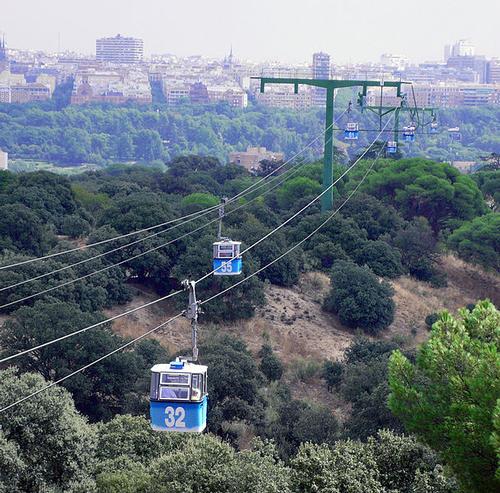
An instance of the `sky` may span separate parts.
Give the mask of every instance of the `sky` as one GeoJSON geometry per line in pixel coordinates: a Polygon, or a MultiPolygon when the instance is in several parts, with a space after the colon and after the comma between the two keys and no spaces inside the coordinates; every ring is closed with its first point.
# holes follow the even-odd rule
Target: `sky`
{"type": "Polygon", "coordinates": [[[236,58],[259,61],[274,60],[285,62],[310,61],[313,51],[329,52],[334,63],[378,61],[382,53],[400,54],[415,62],[442,59],[444,45],[466,37],[476,45],[476,53],[491,57],[500,57],[500,2],[496,0],[421,0],[398,2],[366,0],[85,0],[25,0],[21,3],[8,0],[1,0],[0,29],[5,35],[8,46],[13,48],[57,51],[60,42],[61,49],[90,54],[95,52],[95,38],[119,34],[138,37],[144,40],[146,54],[172,53],[181,56],[194,54],[220,58],[229,52],[231,44],[236,58]]]}

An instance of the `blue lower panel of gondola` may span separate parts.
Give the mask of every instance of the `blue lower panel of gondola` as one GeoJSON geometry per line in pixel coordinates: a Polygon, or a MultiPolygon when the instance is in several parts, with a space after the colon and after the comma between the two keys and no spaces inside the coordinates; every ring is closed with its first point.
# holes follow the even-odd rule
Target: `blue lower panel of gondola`
{"type": "Polygon", "coordinates": [[[206,428],[207,410],[207,404],[208,398],[206,397],[200,402],[175,402],[171,401],[161,402],[150,402],[150,411],[151,425],[154,431],[194,432],[201,432],[206,428]]]}
{"type": "Polygon", "coordinates": [[[406,142],[414,142],[415,140],[415,136],[413,135],[403,135],[403,140],[406,142]]]}
{"type": "Polygon", "coordinates": [[[214,275],[224,276],[231,275],[238,275],[242,273],[242,259],[240,258],[231,260],[213,259],[213,265],[214,275]]]}
{"type": "Polygon", "coordinates": [[[358,131],[351,131],[345,130],[344,133],[344,139],[349,140],[357,140],[358,138],[358,131]]]}

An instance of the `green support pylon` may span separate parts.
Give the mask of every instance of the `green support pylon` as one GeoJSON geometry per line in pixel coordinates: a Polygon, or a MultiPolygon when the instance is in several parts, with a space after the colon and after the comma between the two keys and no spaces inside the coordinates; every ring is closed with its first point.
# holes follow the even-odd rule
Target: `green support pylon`
{"type": "Polygon", "coordinates": [[[401,81],[385,81],[363,80],[333,80],[292,78],[252,77],[260,80],[260,91],[263,92],[266,84],[292,84],[294,87],[294,91],[297,95],[299,85],[305,85],[322,88],[326,89],[326,106],[325,129],[324,163],[323,172],[323,191],[325,192],[322,197],[321,206],[323,212],[331,210],[333,206],[333,187],[330,188],[333,182],[333,148],[334,144],[333,139],[333,116],[334,94],[336,89],[354,87],[363,87],[362,95],[366,96],[368,87],[395,87],[397,90],[397,97],[401,97],[401,86],[408,83],[401,81]]]}
{"type": "MultiPolygon", "coordinates": [[[[327,190],[329,186],[333,183],[333,134],[334,112],[334,89],[328,88],[326,92],[326,107],[325,130],[324,156],[323,177],[322,183],[323,191],[327,190]]],[[[327,211],[332,209],[333,205],[333,187],[321,196],[321,207],[322,211],[327,211]]]]}

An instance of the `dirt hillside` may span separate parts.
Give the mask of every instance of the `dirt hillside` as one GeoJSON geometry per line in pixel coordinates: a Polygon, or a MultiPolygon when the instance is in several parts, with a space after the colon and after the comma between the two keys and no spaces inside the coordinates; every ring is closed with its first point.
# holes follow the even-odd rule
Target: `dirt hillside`
{"type": "MultiPolygon", "coordinates": [[[[354,336],[353,332],[342,325],[337,318],[321,311],[321,303],[329,288],[328,277],[320,273],[308,273],[303,275],[298,286],[290,289],[266,285],[267,304],[250,320],[220,327],[222,331],[236,335],[244,339],[252,352],[256,353],[262,344],[264,333],[268,336],[279,357],[288,364],[300,358],[312,358],[321,360],[325,358],[339,359],[354,336]]],[[[394,322],[381,337],[388,338],[401,335],[410,347],[424,341],[428,333],[424,321],[427,314],[445,309],[454,312],[459,308],[487,297],[500,307],[500,277],[483,271],[450,255],[442,257],[441,265],[448,277],[448,286],[444,288],[433,288],[429,285],[404,276],[392,282],[395,292],[396,314],[394,322]]],[[[160,323],[177,311],[166,301],[114,322],[115,330],[125,336],[136,336],[160,323]]],[[[188,321],[180,318],[154,336],[172,352],[190,345],[190,331],[188,321]]],[[[106,314],[112,315],[154,299],[156,295],[152,292],[142,290],[139,296],[126,306],[115,307],[106,314]]],[[[210,336],[210,328],[202,324],[200,338],[210,336]]]]}

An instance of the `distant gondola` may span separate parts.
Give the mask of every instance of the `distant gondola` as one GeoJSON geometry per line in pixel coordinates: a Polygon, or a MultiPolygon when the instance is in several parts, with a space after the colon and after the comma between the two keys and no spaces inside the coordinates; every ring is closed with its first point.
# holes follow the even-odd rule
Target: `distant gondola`
{"type": "Polygon", "coordinates": [[[223,276],[240,275],[242,272],[242,259],[240,255],[240,250],[241,242],[225,238],[213,243],[213,265],[214,275],[219,276],[223,276]]]}
{"type": "Polygon", "coordinates": [[[403,129],[403,140],[406,142],[414,142],[415,140],[415,133],[416,127],[412,122],[409,126],[405,126],[403,129]]]}
{"type": "Polygon", "coordinates": [[[448,128],[448,132],[450,136],[451,139],[457,141],[461,141],[462,135],[461,137],[460,127],[455,127],[451,128],[448,128]]]}
{"type": "Polygon", "coordinates": [[[392,154],[397,152],[398,148],[397,142],[395,141],[388,141],[386,147],[386,149],[387,153],[392,154]]]}
{"type": "Polygon", "coordinates": [[[354,122],[348,122],[344,131],[344,139],[347,140],[357,140],[359,136],[359,127],[358,123],[354,122]]]}

